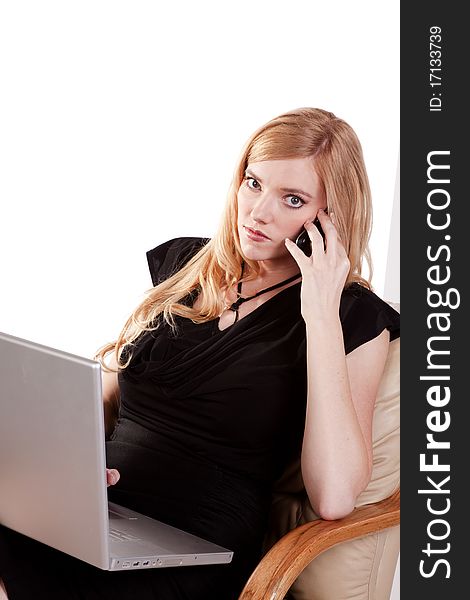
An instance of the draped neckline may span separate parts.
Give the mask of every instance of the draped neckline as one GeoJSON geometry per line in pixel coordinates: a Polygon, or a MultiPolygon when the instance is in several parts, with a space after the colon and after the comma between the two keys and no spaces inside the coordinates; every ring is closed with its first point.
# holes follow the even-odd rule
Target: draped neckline
{"type": "Polygon", "coordinates": [[[223,329],[219,329],[220,316],[207,322],[210,327],[211,336],[214,337],[218,335],[221,335],[237,327],[237,325],[247,319],[251,319],[263,312],[266,308],[263,307],[269,306],[271,302],[279,296],[283,297],[283,294],[292,288],[296,289],[302,283],[302,279],[296,283],[292,284],[273,295],[257,307],[239,319],[231,325],[223,329]]]}

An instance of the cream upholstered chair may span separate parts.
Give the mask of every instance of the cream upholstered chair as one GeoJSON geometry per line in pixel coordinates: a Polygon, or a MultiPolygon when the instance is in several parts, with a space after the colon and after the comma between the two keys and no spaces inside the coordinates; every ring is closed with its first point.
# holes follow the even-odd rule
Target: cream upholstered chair
{"type": "Polygon", "coordinates": [[[285,597],[294,600],[389,600],[399,552],[399,511],[400,387],[400,338],[391,343],[374,410],[373,431],[373,470],[370,483],[359,497],[354,511],[345,518],[334,521],[320,520],[312,509],[303,486],[299,460],[289,468],[277,484],[273,501],[269,529],[266,539],[266,549],[270,548],[261,561],[244,588],[238,600],[279,600],[285,597]]]}

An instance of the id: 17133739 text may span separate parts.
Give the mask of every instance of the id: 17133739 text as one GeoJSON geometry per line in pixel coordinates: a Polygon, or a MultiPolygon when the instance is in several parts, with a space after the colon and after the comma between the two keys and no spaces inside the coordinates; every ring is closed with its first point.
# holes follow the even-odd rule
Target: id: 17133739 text
{"type": "Polygon", "coordinates": [[[429,83],[432,95],[429,101],[429,110],[432,112],[440,112],[442,108],[442,32],[441,27],[437,26],[431,26],[429,30],[429,83]]]}

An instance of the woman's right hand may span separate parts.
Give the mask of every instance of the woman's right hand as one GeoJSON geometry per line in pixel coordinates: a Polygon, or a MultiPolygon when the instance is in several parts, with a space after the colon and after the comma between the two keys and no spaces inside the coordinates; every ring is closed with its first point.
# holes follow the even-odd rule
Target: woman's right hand
{"type": "Polygon", "coordinates": [[[115,469],[106,469],[106,473],[107,487],[111,486],[109,485],[114,485],[119,481],[120,477],[120,472],[115,469]]]}

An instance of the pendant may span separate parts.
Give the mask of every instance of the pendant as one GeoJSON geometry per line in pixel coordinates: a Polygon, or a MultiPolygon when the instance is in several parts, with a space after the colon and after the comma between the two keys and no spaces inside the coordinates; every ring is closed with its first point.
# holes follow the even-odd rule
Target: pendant
{"type": "Polygon", "coordinates": [[[236,301],[229,306],[230,310],[234,311],[238,311],[239,308],[241,304],[251,298],[247,298],[239,297],[236,301]]]}

